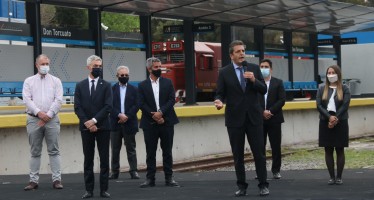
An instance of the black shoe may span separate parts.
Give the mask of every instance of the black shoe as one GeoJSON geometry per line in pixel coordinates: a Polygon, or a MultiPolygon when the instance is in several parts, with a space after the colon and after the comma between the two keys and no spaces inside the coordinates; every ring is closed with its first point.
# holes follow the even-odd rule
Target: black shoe
{"type": "Polygon", "coordinates": [[[109,176],[109,180],[111,180],[118,179],[119,175],[119,173],[113,173],[109,176]]]}
{"type": "Polygon", "coordinates": [[[342,185],[343,183],[343,182],[341,178],[337,178],[335,181],[335,184],[338,185],[342,185]]]}
{"type": "Polygon", "coordinates": [[[109,193],[105,191],[101,191],[100,193],[100,197],[105,198],[110,198],[110,194],[109,193]]]}
{"type": "Polygon", "coordinates": [[[279,172],[275,172],[274,174],[273,172],[273,178],[276,179],[280,179],[281,178],[281,174],[279,172]]]}
{"type": "Polygon", "coordinates": [[[270,192],[269,191],[268,187],[264,186],[260,188],[260,193],[259,191],[260,196],[265,196],[269,195],[270,192]]]}
{"type": "Polygon", "coordinates": [[[155,181],[150,179],[148,179],[138,187],[143,188],[154,187],[155,185],[155,181]]]}
{"type": "Polygon", "coordinates": [[[165,186],[172,187],[180,187],[180,185],[173,179],[166,179],[165,182],[165,186]]]}
{"type": "Polygon", "coordinates": [[[329,185],[334,185],[335,184],[335,180],[336,179],[333,178],[329,179],[328,184],[329,185]]]}
{"type": "Polygon", "coordinates": [[[84,199],[91,198],[93,197],[93,192],[91,191],[86,191],[85,194],[80,198],[84,199]]]}
{"type": "Polygon", "coordinates": [[[247,195],[246,190],[247,189],[240,189],[235,192],[235,197],[246,196],[247,195]]]}
{"type": "Polygon", "coordinates": [[[135,171],[131,172],[130,173],[131,179],[140,179],[140,178],[139,174],[135,171]]]}

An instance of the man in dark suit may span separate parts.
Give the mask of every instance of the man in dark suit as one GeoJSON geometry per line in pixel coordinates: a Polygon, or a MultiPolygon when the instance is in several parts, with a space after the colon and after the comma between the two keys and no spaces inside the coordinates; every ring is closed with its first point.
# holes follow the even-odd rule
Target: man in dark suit
{"type": "Polygon", "coordinates": [[[264,196],[269,194],[267,178],[266,163],[264,148],[263,126],[262,113],[259,101],[259,96],[266,94],[266,87],[259,67],[254,64],[248,64],[245,60],[245,46],[242,41],[236,40],[231,43],[229,47],[230,58],[233,62],[220,70],[217,83],[217,90],[214,104],[218,110],[223,108],[223,102],[226,101],[225,116],[225,124],[227,128],[234,159],[237,181],[237,185],[239,190],[235,192],[235,196],[245,196],[247,187],[244,163],[244,151],[245,137],[246,135],[255,161],[256,170],[259,181],[260,195],[264,196]]]}
{"type": "Polygon", "coordinates": [[[267,140],[267,136],[268,134],[272,152],[272,166],[271,170],[273,174],[273,179],[280,179],[281,177],[280,173],[281,165],[281,137],[282,139],[281,125],[284,121],[283,113],[282,108],[285,104],[286,96],[282,80],[272,76],[272,69],[273,69],[271,60],[265,59],[260,62],[260,66],[261,72],[263,76],[268,89],[266,94],[260,96],[260,101],[263,114],[264,123],[263,128],[264,136],[264,140],[265,148],[267,140]]]}
{"type": "Polygon", "coordinates": [[[109,153],[110,131],[110,122],[109,115],[112,109],[112,95],[111,84],[103,80],[100,76],[102,76],[102,59],[94,54],[87,59],[87,68],[90,72],[88,78],[76,84],[74,110],[80,121],[79,126],[81,133],[84,157],[84,178],[86,191],[82,198],[93,198],[94,182],[94,173],[93,168],[94,162],[95,142],[96,141],[100,157],[100,196],[104,198],[110,198],[110,194],[107,193],[108,187],[109,165],[109,153]]]}
{"type": "Polygon", "coordinates": [[[129,68],[126,66],[119,66],[117,69],[117,73],[118,83],[112,86],[113,98],[113,108],[111,114],[111,125],[112,129],[111,134],[111,150],[112,148],[111,167],[112,173],[109,179],[118,179],[120,166],[120,153],[122,145],[122,137],[126,147],[127,157],[130,168],[129,172],[132,179],[139,179],[139,176],[137,172],[137,164],[136,145],[135,136],[138,131],[138,126],[137,113],[139,109],[138,107],[137,88],[134,86],[128,83],[129,79],[129,68]]]}
{"type": "Polygon", "coordinates": [[[174,110],[175,98],[175,92],[171,80],[166,78],[161,77],[161,61],[158,59],[153,57],[146,60],[148,73],[150,74],[149,78],[141,82],[138,87],[139,99],[139,106],[142,112],[142,115],[139,127],[143,129],[146,148],[146,160],[147,168],[146,181],[139,186],[142,188],[151,187],[155,187],[156,159],[156,153],[159,138],[162,151],[163,161],[163,167],[165,178],[165,185],[172,187],[179,187],[178,183],[174,181],[172,168],[173,164],[172,151],[174,132],[174,125],[180,122],[179,121],[174,110]]]}

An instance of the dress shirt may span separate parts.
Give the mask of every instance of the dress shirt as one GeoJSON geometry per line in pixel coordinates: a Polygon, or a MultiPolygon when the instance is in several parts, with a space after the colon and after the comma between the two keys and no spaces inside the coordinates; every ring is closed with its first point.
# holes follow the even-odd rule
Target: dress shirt
{"type": "Polygon", "coordinates": [[[267,86],[267,91],[265,95],[264,94],[265,106],[265,111],[267,109],[266,105],[267,107],[267,98],[270,84],[271,78],[270,76],[270,78],[267,82],[266,80],[265,82],[267,86]]]}
{"type": "MultiPolygon", "coordinates": [[[[88,75],[89,86],[89,90],[91,94],[91,90],[92,82],[90,81],[95,80],[94,85],[95,90],[96,92],[96,88],[99,78],[100,77],[98,77],[94,79],[93,79],[89,76],[88,75]]],[[[93,120],[96,125],[97,122],[98,121],[94,118],[91,119],[93,120]]]]}
{"type": "Polygon", "coordinates": [[[23,100],[26,106],[26,112],[33,115],[37,116],[40,111],[45,112],[51,119],[58,113],[60,109],[62,104],[63,94],[63,88],[60,79],[52,75],[48,74],[42,76],[39,73],[27,78],[24,82],[23,90],[22,92],[23,96],[23,100]]]}
{"type": "Polygon", "coordinates": [[[121,108],[121,113],[125,114],[125,100],[127,88],[127,84],[123,85],[120,82],[119,84],[120,88],[120,92],[121,108]]]}
{"type": "Polygon", "coordinates": [[[333,89],[333,92],[329,100],[327,107],[327,111],[331,111],[336,113],[336,107],[334,97],[335,97],[336,89],[336,88],[329,87],[333,89]]]}
{"type": "Polygon", "coordinates": [[[98,77],[94,79],[93,79],[89,76],[88,75],[89,87],[90,88],[88,88],[91,94],[91,88],[92,82],[90,81],[95,80],[94,85],[95,83],[95,89],[96,91],[97,82],[98,84],[99,77],[98,77]]]}
{"type": "Polygon", "coordinates": [[[160,108],[159,101],[159,78],[156,79],[156,81],[154,81],[150,78],[152,86],[154,96],[156,105],[157,106],[157,110],[161,109],[160,108]]]}
{"type": "Polygon", "coordinates": [[[241,83],[240,70],[239,72],[238,68],[243,71],[243,68],[239,66],[234,63],[233,64],[235,71],[236,74],[238,79],[239,83],[241,83]]]}

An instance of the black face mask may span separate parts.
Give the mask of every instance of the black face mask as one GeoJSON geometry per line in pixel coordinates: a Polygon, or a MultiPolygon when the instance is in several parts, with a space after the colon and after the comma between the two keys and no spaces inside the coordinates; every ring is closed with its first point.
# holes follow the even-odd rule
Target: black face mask
{"type": "Polygon", "coordinates": [[[130,77],[123,76],[125,77],[118,77],[119,82],[124,85],[128,82],[129,78],[130,77]]]}
{"type": "Polygon", "coordinates": [[[92,72],[91,73],[94,78],[96,78],[100,76],[102,71],[102,69],[100,68],[92,68],[92,72]]]}
{"type": "Polygon", "coordinates": [[[156,78],[160,77],[162,72],[161,69],[157,69],[159,70],[152,70],[152,74],[156,77],[158,77],[156,78]]]}

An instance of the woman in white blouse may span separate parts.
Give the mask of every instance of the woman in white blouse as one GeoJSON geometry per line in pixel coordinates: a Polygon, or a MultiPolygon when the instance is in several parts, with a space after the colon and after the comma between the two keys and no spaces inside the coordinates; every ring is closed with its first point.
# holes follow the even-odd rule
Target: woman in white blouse
{"type": "Polygon", "coordinates": [[[326,73],[326,83],[320,86],[318,91],[316,100],[317,104],[317,108],[320,114],[319,116],[320,120],[319,127],[319,146],[325,148],[325,159],[330,178],[328,182],[329,186],[335,184],[339,185],[343,184],[342,177],[345,161],[344,147],[348,147],[349,134],[348,117],[348,110],[351,97],[350,92],[348,87],[342,83],[342,77],[340,68],[336,65],[328,66],[326,73]],[[336,176],[334,166],[335,166],[334,157],[334,149],[336,152],[336,165],[337,171],[336,176]]]}

